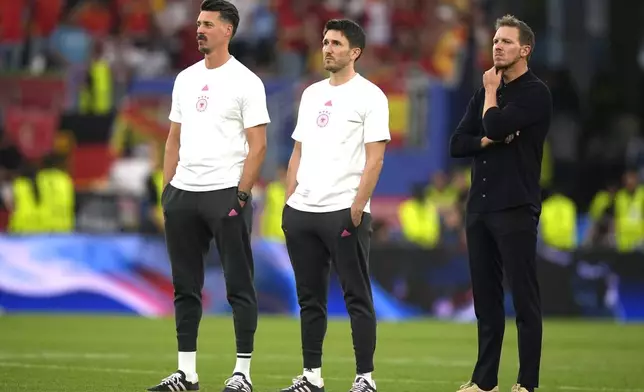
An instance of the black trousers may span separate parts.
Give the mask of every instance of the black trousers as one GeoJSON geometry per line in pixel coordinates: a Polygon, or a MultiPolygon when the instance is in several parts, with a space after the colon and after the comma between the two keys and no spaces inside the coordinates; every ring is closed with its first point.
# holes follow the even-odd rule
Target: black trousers
{"type": "Polygon", "coordinates": [[[537,229],[539,216],[529,205],[501,211],[488,213],[467,213],[466,230],[475,311],[478,322],[478,358],[471,380],[485,390],[489,390],[498,384],[498,372],[505,325],[503,275],[504,269],[512,292],[518,332],[518,346],[520,367],[517,382],[528,388],[538,388],[542,340],[542,322],[540,292],[537,279],[536,258],[537,229]]]}
{"type": "Polygon", "coordinates": [[[322,348],[327,326],[327,300],[331,263],[339,278],[351,323],[353,343],[358,374],[372,372],[374,368],[373,361],[376,343],[376,317],[373,302],[368,266],[371,231],[371,215],[364,212],[361,224],[357,228],[353,226],[349,209],[326,213],[315,213],[303,212],[286,206],[283,213],[283,228],[288,252],[294,270],[301,320],[301,336],[304,368],[320,368],[322,363],[322,348]]]}
{"type": "Polygon", "coordinates": [[[166,242],[172,268],[176,327],[179,351],[196,351],[198,330],[202,315],[202,291],[204,283],[204,273],[205,257],[209,251],[211,240],[214,238],[220,257],[226,284],[227,298],[232,307],[237,349],[237,353],[252,353],[254,344],[254,335],[257,327],[258,309],[254,284],[254,267],[250,241],[250,235],[252,223],[252,206],[250,201],[242,208],[237,198],[237,187],[207,192],[192,192],[180,190],[169,184],[162,193],[162,202],[165,220],[165,230],[166,242]]]}

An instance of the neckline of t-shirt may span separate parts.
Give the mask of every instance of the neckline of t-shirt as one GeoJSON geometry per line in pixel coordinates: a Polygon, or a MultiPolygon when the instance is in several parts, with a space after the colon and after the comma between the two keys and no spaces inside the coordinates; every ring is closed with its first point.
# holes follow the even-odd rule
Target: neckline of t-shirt
{"type": "Polygon", "coordinates": [[[327,86],[334,89],[342,88],[345,86],[349,85],[359,78],[362,75],[359,73],[355,73],[355,75],[350,79],[346,82],[342,84],[338,85],[331,85],[330,81],[330,77],[328,80],[327,78],[327,86]]]}
{"type": "Polygon", "coordinates": [[[210,72],[214,72],[219,71],[225,68],[235,60],[236,60],[234,56],[233,55],[229,55],[229,57],[227,61],[220,66],[215,68],[210,69],[206,67],[205,60],[204,58],[203,63],[203,69],[206,71],[210,72]]]}

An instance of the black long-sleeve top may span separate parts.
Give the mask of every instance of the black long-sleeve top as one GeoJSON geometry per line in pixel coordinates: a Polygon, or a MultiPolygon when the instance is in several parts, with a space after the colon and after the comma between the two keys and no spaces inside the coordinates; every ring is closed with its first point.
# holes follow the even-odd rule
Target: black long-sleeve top
{"type": "Polygon", "coordinates": [[[525,205],[530,205],[540,212],[541,206],[541,189],[539,185],[544,142],[551,123],[552,113],[552,98],[548,87],[529,69],[526,73],[506,84],[502,82],[497,92],[497,107],[490,107],[482,118],[485,96],[485,88],[479,89],[470,100],[466,112],[450,140],[450,155],[455,158],[464,157],[472,157],[472,182],[467,204],[468,212],[492,212],[525,205]],[[482,149],[481,139],[485,136],[496,142],[482,149]],[[513,140],[507,144],[503,142],[508,135],[515,135],[513,140]]]}

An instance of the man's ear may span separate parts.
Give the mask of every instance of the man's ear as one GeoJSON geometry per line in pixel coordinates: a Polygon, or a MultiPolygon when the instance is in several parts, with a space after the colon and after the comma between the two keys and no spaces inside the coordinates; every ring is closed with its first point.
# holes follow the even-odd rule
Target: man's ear
{"type": "Polygon", "coordinates": [[[353,48],[352,51],[352,59],[355,60],[361,55],[361,51],[363,51],[359,48],[353,48]]]}
{"type": "Polygon", "coordinates": [[[521,47],[521,53],[522,57],[523,57],[527,58],[531,53],[532,47],[527,45],[521,47]]]}

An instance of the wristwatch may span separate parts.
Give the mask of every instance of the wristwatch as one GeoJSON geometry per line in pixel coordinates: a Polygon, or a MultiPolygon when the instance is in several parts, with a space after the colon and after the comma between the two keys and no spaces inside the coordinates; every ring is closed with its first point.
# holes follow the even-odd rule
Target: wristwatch
{"type": "Polygon", "coordinates": [[[240,201],[245,202],[248,200],[249,196],[249,194],[245,192],[241,191],[238,191],[237,193],[237,197],[240,201]]]}

